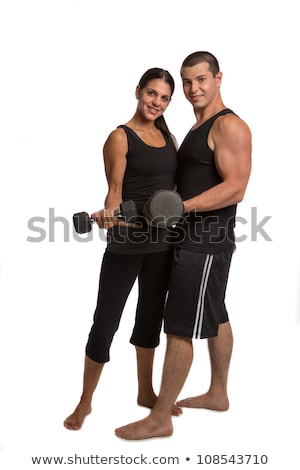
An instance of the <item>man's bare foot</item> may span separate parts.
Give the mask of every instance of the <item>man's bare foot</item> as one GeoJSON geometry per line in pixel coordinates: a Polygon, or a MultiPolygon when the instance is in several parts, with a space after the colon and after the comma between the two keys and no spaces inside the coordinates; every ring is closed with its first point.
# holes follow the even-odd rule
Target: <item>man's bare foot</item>
{"type": "Polygon", "coordinates": [[[67,429],[72,430],[79,430],[82,426],[84,420],[87,415],[91,413],[91,405],[80,402],[73,413],[64,421],[64,425],[67,429]]]}
{"type": "MultiPolygon", "coordinates": [[[[141,391],[138,396],[137,401],[138,405],[141,406],[152,409],[157,401],[157,397],[154,393],[144,394],[141,391]]],[[[182,414],[182,409],[176,404],[174,404],[172,408],[172,415],[174,416],[178,416],[182,414]]]]}
{"type": "Polygon", "coordinates": [[[181,407],[194,408],[203,408],[216,411],[227,411],[229,407],[229,402],[227,397],[223,397],[215,395],[211,393],[207,393],[205,394],[177,401],[177,405],[181,407]]]}
{"type": "Polygon", "coordinates": [[[147,439],[157,437],[166,437],[172,435],[173,431],[172,421],[168,423],[164,422],[157,422],[150,416],[142,420],[138,421],[116,429],[115,434],[120,438],[128,440],[136,440],[147,439]]]}

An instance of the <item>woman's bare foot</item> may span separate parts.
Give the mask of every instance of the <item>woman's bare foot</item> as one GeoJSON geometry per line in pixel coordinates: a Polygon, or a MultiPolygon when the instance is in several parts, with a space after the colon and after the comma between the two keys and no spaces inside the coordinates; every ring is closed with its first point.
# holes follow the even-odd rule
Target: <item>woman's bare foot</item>
{"type": "Polygon", "coordinates": [[[219,396],[215,394],[207,392],[208,393],[193,397],[177,401],[176,403],[179,407],[196,408],[203,408],[212,410],[217,411],[227,411],[229,407],[229,401],[227,396],[219,396]]]}
{"type": "Polygon", "coordinates": [[[79,430],[82,426],[84,420],[87,415],[91,413],[91,405],[90,403],[86,404],[82,402],[80,402],[73,413],[64,421],[64,425],[67,429],[72,430],[79,430]]]}
{"type": "Polygon", "coordinates": [[[167,424],[165,421],[161,422],[154,420],[150,414],[148,417],[144,419],[127,425],[116,429],[115,434],[119,437],[123,439],[130,440],[138,440],[151,438],[158,437],[166,437],[172,435],[173,429],[172,423],[170,420],[167,424]]]}
{"type": "MultiPolygon", "coordinates": [[[[154,393],[145,393],[139,392],[137,400],[138,405],[141,406],[152,409],[156,403],[157,397],[154,393]]],[[[172,408],[172,415],[174,416],[178,416],[182,414],[182,409],[176,404],[174,404],[172,408]]]]}

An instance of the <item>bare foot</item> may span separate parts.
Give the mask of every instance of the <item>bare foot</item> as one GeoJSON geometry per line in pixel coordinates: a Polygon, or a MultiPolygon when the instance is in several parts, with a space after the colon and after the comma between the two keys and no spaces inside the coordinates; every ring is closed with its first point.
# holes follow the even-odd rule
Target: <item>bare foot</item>
{"type": "Polygon", "coordinates": [[[82,426],[84,420],[87,415],[91,413],[91,405],[80,402],[73,413],[64,421],[64,425],[67,429],[72,430],[79,430],[82,426]]]}
{"type": "MultiPolygon", "coordinates": [[[[153,393],[149,394],[145,394],[139,393],[137,400],[138,405],[141,406],[152,409],[154,406],[157,400],[157,396],[153,393]]],[[[174,416],[178,416],[182,414],[182,409],[176,404],[174,404],[172,408],[172,415],[174,416]]]]}
{"type": "Polygon", "coordinates": [[[229,402],[227,397],[214,395],[211,393],[207,393],[205,394],[181,400],[179,400],[176,404],[181,407],[194,408],[203,408],[212,410],[217,411],[227,411],[229,407],[229,402]]]}
{"type": "Polygon", "coordinates": [[[164,422],[156,422],[151,415],[146,418],[142,420],[138,421],[116,429],[115,434],[120,438],[128,440],[138,440],[151,438],[158,437],[166,437],[172,435],[173,431],[172,421],[168,423],[164,422]]]}

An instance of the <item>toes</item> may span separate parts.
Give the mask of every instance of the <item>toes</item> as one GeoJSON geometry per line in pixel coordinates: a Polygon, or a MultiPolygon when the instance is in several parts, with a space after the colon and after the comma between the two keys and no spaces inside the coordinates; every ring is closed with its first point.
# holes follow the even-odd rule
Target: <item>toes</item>
{"type": "Polygon", "coordinates": [[[175,405],[174,405],[172,409],[172,415],[174,416],[178,416],[182,414],[183,412],[181,408],[179,406],[175,405]]]}

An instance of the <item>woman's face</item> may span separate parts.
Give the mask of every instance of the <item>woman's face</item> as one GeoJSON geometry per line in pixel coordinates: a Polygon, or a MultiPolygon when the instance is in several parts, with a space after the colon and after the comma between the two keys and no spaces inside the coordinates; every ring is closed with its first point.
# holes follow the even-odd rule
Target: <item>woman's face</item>
{"type": "Polygon", "coordinates": [[[136,90],[136,96],[138,100],[138,108],[142,115],[148,120],[155,120],[162,115],[169,104],[171,100],[171,88],[169,84],[163,80],[158,78],[159,79],[153,79],[148,82],[146,86],[142,90],[139,85],[136,90]]]}

